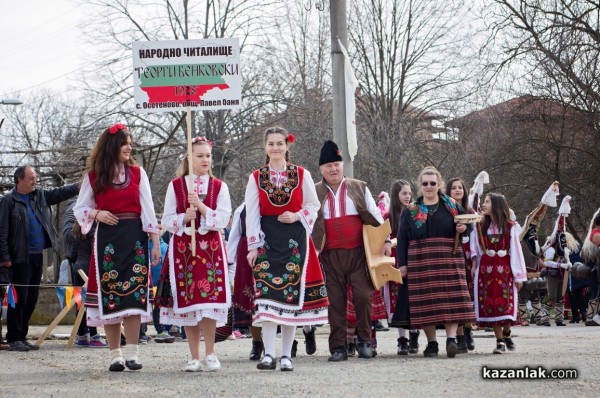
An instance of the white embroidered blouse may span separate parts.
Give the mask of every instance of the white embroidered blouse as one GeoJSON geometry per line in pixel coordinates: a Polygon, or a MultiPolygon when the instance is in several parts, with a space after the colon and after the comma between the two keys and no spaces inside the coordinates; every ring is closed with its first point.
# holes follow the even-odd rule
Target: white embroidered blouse
{"type": "MultiPolygon", "coordinates": [[[[246,212],[246,229],[248,241],[248,250],[256,249],[264,245],[264,235],[260,228],[260,223],[259,190],[255,179],[254,174],[250,174],[245,194],[246,212]]],[[[302,190],[303,196],[302,207],[299,212],[294,213],[299,215],[299,220],[310,235],[317,217],[320,206],[312,176],[308,170],[304,169],[304,173],[302,183],[302,190]]],[[[270,167],[270,180],[278,187],[287,182],[287,170],[279,171],[270,167]]]]}
{"type": "MultiPolygon", "coordinates": [[[[82,234],[87,234],[93,225],[94,219],[90,217],[91,211],[96,209],[96,204],[93,189],[90,183],[89,176],[90,175],[86,174],[82,183],[77,201],[73,209],[76,218],[81,227],[82,234]]],[[[148,233],[159,233],[158,224],[155,213],[154,208],[149,180],[144,169],[140,166],[140,181],[139,190],[141,209],[142,230],[148,233]]],[[[115,177],[113,182],[116,184],[124,183],[126,177],[124,167],[121,167],[115,177]]]]}
{"type": "MultiPolygon", "coordinates": [[[[223,181],[217,199],[217,205],[215,210],[208,208],[206,214],[201,216],[200,223],[197,229],[200,234],[210,231],[220,231],[228,226],[231,213],[231,204],[228,186],[223,181]]],[[[180,237],[184,232],[183,220],[186,213],[177,213],[177,204],[175,192],[172,181],[170,182],[167,190],[162,221],[163,228],[164,228],[180,237]]],[[[208,175],[199,176],[194,174],[194,192],[201,198],[207,194],[209,179],[208,175]]],[[[188,192],[191,192],[189,178],[185,177],[188,192]]]]}

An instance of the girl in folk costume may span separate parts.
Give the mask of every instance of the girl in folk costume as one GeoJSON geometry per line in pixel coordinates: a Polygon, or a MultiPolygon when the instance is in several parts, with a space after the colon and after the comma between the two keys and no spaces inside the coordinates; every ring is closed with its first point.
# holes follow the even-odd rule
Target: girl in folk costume
{"type": "Polygon", "coordinates": [[[295,138],[280,126],[266,129],[264,140],[267,157],[266,165],[250,174],[245,195],[248,250],[248,262],[253,268],[255,283],[255,311],[253,315],[253,326],[262,326],[265,354],[261,362],[257,365],[258,369],[275,369],[275,339],[277,332],[277,325],[281,325],[282,345],[280,368],[283,372],[293,370],[291,355],[296,326],[322,324],[327,322],[328,299],[319,261],[310,235],[320,207],[311,174],[302,167],[289,163],[289,145],[295,138]]]}
{"type": "Polygon", "coordinates": [[[110,350],[110,371],[122,371],[126,367],[132,370],[142,369],[138,356],[138,340],[141,321],[147,322],[151,320],[151,308],[149,293],[150,266],[158,263],[160,259],[159,232],[148,179],[144,170],[136,164],[131,154],[132,138],[125,125],[117,123],[101,134],[88,160],[88,171],[84,177],[74,212],[83,234],[87,234],[97,222],[92,258],[90,263],[88,287],[86,298],[88,326],[104,326],[110,350]],[[125,362],[120,347],[121,324],[123,325],[127,344],[124,348],[125,362]],[[152,238],[153,245],[151,262],[148,247],[148,236],[152,238]]]}
{"type": "Polygon", "coordinates": [[[522,326],[529,326],[530,321],[539,325],[542,319],[547,319],[547,315],[541,303],[541,298],[539,286],[540,281],[546,283],[540,276],[540,268],[542,253],[539,243],[537,233],[539,226],[544,218],[548,207],[556,207],[559,193],[559,184],[556,180],[545,193],[537,207],[526,217],[523,228],[519,236],[526,264],[528,281],[524,283],[523,287],[519,292],[519,313],[522,326]],[[527,301],[531,302],[532,310],[531,317],[528,311],[527,306],[527,301]]]}
{"type": "Polygon", "coordinates": [[[242,204],[235,210],[230,233],[226,248],[228,256],[228,260],[235,272],[232,307],[233,311],[234,327],[241,328],[249,328],[252,336],[252,348],[249,357],[250,360],[260,360],[264,349],[260,327],[252,326],[252,314],[254,307],[254,280],[252,268],[247,261],[248,249],[246,229],[246,213],[245,204],[242,204]]]}
{"type": "MultiPolygon", "coordinates": [[[[418,354],[419,343],[418,345],[419,329],[414,329],[410,330],[408,340],[406,335],[410,325],[410,317],[408,291],[408,280],[405,272],[403,275],[403,283],[388,282],[384,287],[384,295],[387,312],[390,322],[390,326],[398,328],[397,351],[398,355],[418,354]]],[[[384,255],[395,257],[397,267],[397,257],[396,248],[392,246],[391,239],[396,238],[400,222],[400,217],[404,209],[410,204],[412,197],[412,192],[410,184],[404,180],[397,180],[392,184],[390,205],[389,212],[383,217],[390,220],[392,232],[390,237],[390,241],[384,244],[384,255]]]]}
{"type": "Polygon", "coordinates": [[[588,303],[585,326],[600,326],[600,290],[597,288],[598,284],[598,275],[600,275],[600,207],[594,214],[591,221],[586,238],[582,247],[581,256],[589,265],[591,268],[595,268],[597,272],[592,272],[591,289],[592,294],[588,303]]]}
{"type": "Polygon", "coordinates": [[[167,256],[163,264],[160,281],[163,285],[158,298],[161,308],[160,319],[161,323],[185,326],[191,358],[184,367],[184,371],[195,372],[201,370],[200,353],[200,341],[203,334],[205,345],[205,370],[216,371],[222,367],[214,351],[216,327],[224,325],[227,320],[227,311],[231,304],[230,293],[230,283],[225,248],[220,230],[227,227],[231,213],[231,205],[228,187],[224,182],[212,176],[212,144],[203,137],[197,137],[192,140],[192,154],[193,182],[189,179],[188,158],[184,159],[177,171],[178,178],[171,181],[166,194],[162,225],[172,233],[167,256]],[[195,234],[196,256],[193,257],[191,246],[191,234],[195,234]],[[191,229],[190,223],[195,220],[196,231],[191,229]]]}
{"type": "MultiPolygon", "coordinates": [[[[467,213],[474,214],[475,212],[469,205],[469,200],[465,183],[460,178],[450,178],[446,184],[446,194],[453,199],[465,209],[467,213]]],[[[463,324],[459,325],[457,329],[457,337],[458,353],[466,353],[475,349],[471,323],[463,324]]],[[[462,236],[462,245],[465,257],[465,273],[471,301],[474,301],[473,288],[473,281],[471,277],[471,273],[472,263],[470,253],[469,235],[462,236]]],[[[487,174],[484,170],[475,180],[475,184],[481,184],[482,189],[484,183],[488,183],[487,174]]]]}
{"type": "Polygon", "coordinates": [[[478,233],[471,233],[471,256],[477,258],[472,270],[473,274],[475,300],[475,315],[480,326],[493,327],[497,342],[493,354],[504,354],[507,348],[512,351],[516,348],[511,338],[510,326],[516,323],[517,319],[518,299],[518,291],[527,277],[523,255],[519,241],[520,226],[510,218],[510,212],[508,204],[504,196],[496,193],[491,193],[486,196],[482,206],[484,219],[477,229],[478,233]]]}
{"type": "Polygon", "coordinates": [[[458,324],[474,321],[473,309],[470,300],[464,270],[464,257],[461,246],[454,253],[454,241],[456,233],[468,233],[470,226],[463,224],[455,224],[454,217],[465,212],[464,209],[451,198],[443,193],[443,179],[435,167],[426,167],[421,172],[418,179],[423,195],[405,209],[402,214],[398,234],[397,257],[401,272],[409,277],[410,327],[424,329],[429,344],[424,351],[424,357],[436,357],[439,351],[436,339],[436,325],[444,325],[447,337],[446,344],[447,357],[456,357],[458,348],[455,337],[458,324]]]}
{"type": "Polygon", "coordinates": [[[569,255],[578,251],[579,245],[572,235],[565,231],[565,221],[570,213],[570,196],[565,196],[562,201],[559,211],[558,219],[556,220],[553,232],[548,238],[542,250],[544,257],[544,266],[546,270],[547,293],[544,299],[544,315],[540,321],[540,325],[550,326],[549,315],[553,308],[555,311],[555,322],[556,326],[567,326],[564,322],[564,309],[563,296],[567,286],[569,274],[568,273],[572,267],[569,255]]]}

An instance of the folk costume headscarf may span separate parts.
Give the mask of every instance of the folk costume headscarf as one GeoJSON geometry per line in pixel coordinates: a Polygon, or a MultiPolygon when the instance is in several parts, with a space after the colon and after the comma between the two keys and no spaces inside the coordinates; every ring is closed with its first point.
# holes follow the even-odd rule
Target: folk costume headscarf
{"type": "MultiPolygon", "coordinates": [[[[418,229],[422,227],[427,221],[429,211],[427,207],[423,201],[423,197],[419,197],[416,201],[411,203],[408,207],[409,212],[414,226],[418,229]]],[[[438,193],[439,198],[448,211],[452,214],[453,217],[459,214],[458,206],[455,200],[449,196],[442,193],[438,193]]]]}

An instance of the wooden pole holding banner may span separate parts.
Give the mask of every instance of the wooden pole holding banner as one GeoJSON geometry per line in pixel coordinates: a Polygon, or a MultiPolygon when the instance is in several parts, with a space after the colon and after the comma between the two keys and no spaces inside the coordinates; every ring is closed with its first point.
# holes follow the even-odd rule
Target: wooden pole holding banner
{"type": "MultiPolygon", "coordinates": [[[[191,111],[189,105],[186,109],[186,117],[187,139],[187,151],[189,174],[189,185],[191,190],[195,189],[194,188],[193,165],[193,156],[191,130],[191,111]]],[[[192,256],[195,257],[196,255],[196,248],[195,229],[196,231],[195,219],[191,219],[191,242],[192,256]]]]}

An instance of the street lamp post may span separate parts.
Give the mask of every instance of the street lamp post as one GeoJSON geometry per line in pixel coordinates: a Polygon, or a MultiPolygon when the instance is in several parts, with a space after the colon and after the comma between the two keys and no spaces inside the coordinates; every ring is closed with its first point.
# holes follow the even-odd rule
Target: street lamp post
{"type": "MultiPolygon", "coordinates": [[[[10,98],[6,99],[0,99],[0,105],[21,105],[22,103],[23,102],[18,99],[10,98]]],[[[3,117],[0,121],[0,128],[2,127],[4,120],[4,118],[3,117]]]]}
{"type": "Polygon", "coordinates": [[[0,99],[0,104],[9,105],[21,105],[22,103],[23,102],[18,99],[10,98],[12,99],[0,99]]]}

